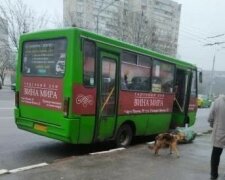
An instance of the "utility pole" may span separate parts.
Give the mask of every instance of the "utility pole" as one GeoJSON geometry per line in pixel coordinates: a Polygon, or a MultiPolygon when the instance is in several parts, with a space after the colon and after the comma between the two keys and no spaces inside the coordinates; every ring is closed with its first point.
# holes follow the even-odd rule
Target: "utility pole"
{"type": "MultiPolygon", "coordinates": [[[[216,55],[222,48],[225,48],[225,47],[223,47],[220,49],[216,49],[213,57],[213,61],[211,73],[210,83],[209,90],[209,97],[212,98],[213,94],[214,77],[215,67],[216,55]]],[[[220,45],[225,43],[224,41],[219,41],[212,43],[208,43],[203,46],[220,46],[220,45]]],[[[211,39],[214,38],[220,37],[225,35],[225,34],[220,34],[215,36],[209,37],[207,37],[211,39]]]]}
{"type": "Polygon", "coordinates": [[[214,81],[214,69],[215,65],[216,51],[213,58],[213,63],[211,73],[211,79],[210,83],[209,94],[210,98],[212,98],[213,87],[214,81]]]}

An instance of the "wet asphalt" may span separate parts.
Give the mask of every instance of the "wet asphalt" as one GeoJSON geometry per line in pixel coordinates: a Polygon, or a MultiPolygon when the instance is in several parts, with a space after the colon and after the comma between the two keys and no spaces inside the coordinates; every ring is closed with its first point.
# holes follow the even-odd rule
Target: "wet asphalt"
{"type": "MultiPolygon", "coordinates": [[[[154,153],[147,148],[147,144],[142,144],[134,145],[127,149],[110,153],[90,155],[78,156],[72,156],[68,158],[59,160],[47,166],[43,167],[16,173],[14,174],[6,174],[0,176],[0,180],[27,180],[31,179],[36,180],[53,180],[57,179],[62,180],[72,180],[76,179],[81,180],[113,180],[117,179],[122,180],[185,180],[202,180],[209,179],[209,169],[211,149],[210,134],[204,134],[196,138],[193,143],[187,144],[180,144],[178,147],[180,152],[180,156],[178,159],[174,154],[170,155],[167,147],[161,150],[158,156],[154,155],[154,153]]],[[[223,154],[222,156],[221,163],[219,172],[221,177],[225,171],[225,160],[223,154]]]]}
{"type": "MultiPolygon", "coordinates": [[[[154,153],[147,148],[148,145],[144,142],[139,142],[135,143],[130,147],[126,149],[118,151],[100,154],[91,155],[88,152],[83,154],[74,155],[51,162],[49,165],[42,167],[15,173],[11,173],[0,175],[0,180],[77,180],[153,180],[204,180],[209,178],[211,147],[209,128],[206,122],[207,113],[210,112],[206,109],[199,110],[197,121],[193,129],[199,134],[193,142],[188,144],[179,144],[178,148],[180,152],[180,158],[177,158],[174,154],[170,155],[167,148],[161,150],[159,156],[155,156],[154,153]]],[[[220,175],[220,179],[224,179],[225,167],[225,155],[222,154],[220,167],[219,171],[220,175]]],[[[74,146],[75,151],[84,151],[78,146],[74,146]]],[[[61,149],[62,153],[65,150],[61,149]]]]}

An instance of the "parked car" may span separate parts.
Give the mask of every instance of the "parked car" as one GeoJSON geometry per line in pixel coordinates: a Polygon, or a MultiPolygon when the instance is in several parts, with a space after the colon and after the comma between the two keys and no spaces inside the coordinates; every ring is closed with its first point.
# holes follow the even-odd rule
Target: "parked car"
{"type": "Polygon", "coordinates": [[[199,108],[209,108],[211,105],[212,101],[213,100],[209,99],[210,98],[206,95],[199,94],[198,96],[197,103],[199,108]]]}
{"type": "Polygon", "coordinates": [[[11,90],[15,91],[16,89],[16,83],[12,83],[11,86],[11,90]]]}
{"type": "Polygon", "coordinates": [[[2,89],[2,84],[0,80],[0,89],[2,89]]]}

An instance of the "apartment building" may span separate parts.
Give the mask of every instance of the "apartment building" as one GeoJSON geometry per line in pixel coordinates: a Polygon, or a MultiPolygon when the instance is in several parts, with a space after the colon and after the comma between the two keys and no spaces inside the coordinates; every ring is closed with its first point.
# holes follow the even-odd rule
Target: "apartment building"
{"type": "Polygon", "coordinates": [[[176,56],[180,19],[181,5],[171,0],[64,0],[63,6],[64,24],[66,26],[70,26],[74,25],[80,27],[111,37],[113,37],[144,47],[152,49],[161,53],[167,54],[172,56],[176,56]]]}
{"type": "Polygon", "coordinates": [[[153,16],[155,29],[155,33],[153,39],[153,44],[152,48],[156,50],[160,51],[173,56],[176,56],[177,52],[178,40],[179,31],[180,19],[181,9],[181,5],[173,1],[169,0],[155,0],[153,6],[154,4],[153,16]]]}

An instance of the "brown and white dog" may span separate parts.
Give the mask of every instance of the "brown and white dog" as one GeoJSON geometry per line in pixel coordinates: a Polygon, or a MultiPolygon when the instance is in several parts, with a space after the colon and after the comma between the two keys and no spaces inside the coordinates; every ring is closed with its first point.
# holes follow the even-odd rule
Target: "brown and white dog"
{"type": "Polygon", "coordinates": [[[178,132],[176,133],[166,133],[160,134],[157,136],[156,136],[155,140],[155,144],[153,146],[149,145],[149,149],[153,149],[156,155],[158,155],[159,151],[162,147],[169,146],[170,150],[170,153],[171,155],[173,150],[175,152],[177,157],[179,157],[179,152],[177,148],[177,144],[179,141],[183,141],[185,139],[185,135],[182,133],[178,132]]]}

